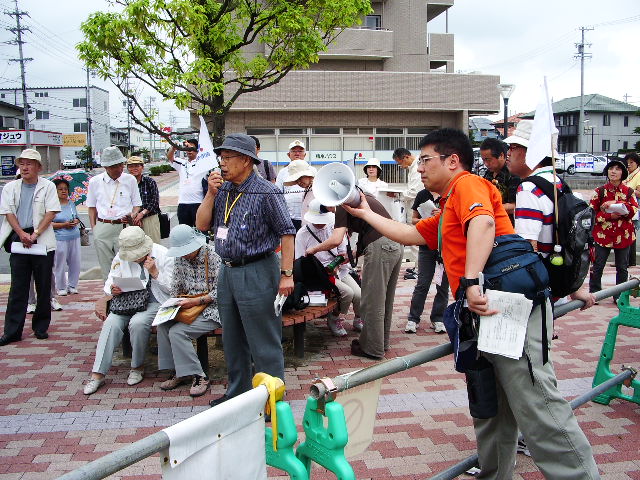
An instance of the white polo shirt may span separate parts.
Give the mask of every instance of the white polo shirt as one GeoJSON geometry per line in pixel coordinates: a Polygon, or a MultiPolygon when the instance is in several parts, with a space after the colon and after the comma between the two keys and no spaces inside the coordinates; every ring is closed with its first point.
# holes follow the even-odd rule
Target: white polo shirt
{"type": "Polygon", "coordinates": [[[106,172],[90,178],[86,203],[88,207],[96,207],[98,218],[108,220],[115,220],[120,219],[131,213],[134,207],[142,205],[136,178],[130,174],[124,172],[117,180],[113,180],[106,172]]]}
{"type": "Polygon", "coordinates": [[[191,162],[187,159],[182,159],[178,162],[171,162],[171,166],[178,171],[180,180],[179,185],[179,193],[178,204],[198,204],[202,203],[204,196],[202,181],[208,173],[210,165],[202,159],[197,158],[191,162]]]}

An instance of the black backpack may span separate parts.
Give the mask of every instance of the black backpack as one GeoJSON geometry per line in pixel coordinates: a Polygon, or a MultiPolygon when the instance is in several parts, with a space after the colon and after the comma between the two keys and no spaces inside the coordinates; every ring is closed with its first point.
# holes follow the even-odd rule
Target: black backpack
{"type": "MultiPolygon", "coordinates": [[[[590,248],[593,244],[592,229],[595,218],[595,213],[585,201],[573,195],[571,188],[562,180],[562,190],[557,192],[558,204],[558,221],[556,225],[554,216],[554,244],[556,240],[556,231],[559,244],[562,248],[563,265],[553,265],[550,261],[551,255],[544,260],[549,274],[551,291],[554,297],[563,297],[577,291],[582,285],[589,271],[590,261],[590,248]]],[[[554,185],[549,181],[539,176],[531,176],[521,180],[525,182],[531,182],[543,191],[546,196],[554,203],[554,185]]]]}

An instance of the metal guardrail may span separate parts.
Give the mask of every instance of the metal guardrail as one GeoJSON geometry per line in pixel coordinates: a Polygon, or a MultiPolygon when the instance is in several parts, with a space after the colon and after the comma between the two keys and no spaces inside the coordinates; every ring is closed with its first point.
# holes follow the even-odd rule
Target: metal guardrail
{"type": "MultiPolygon", "coordinates": [[[[636,370],[628,368],[616,376],[599,385],[588,392],[576,398],[570,402],[572,409],[575,409],[602,393],[635,375],[636,370]]],[[[427,480],[451,480],[464,473],[469,469],[478,465],[478,455],[474,454],[434,476],[428,478],[427,480]]]]}
{"type": "MultiPolygon", "coordinates": [[[[169,438],[164,432],[160,431],[80,467],[59,477],[58,480],[99,480],[119,471],[169,447],[169,438]]],[[[433,348],[383,362],[347,375],[338,376],[332,379],[338,392],[364,384],[383,377],[391,375],[445,356],[453,353],[450,342],[433,348]]],[[[571,401],[572,408],[581,405],[602,392],[623,381],[631,375],[631,371],[626,371],[600,385],[590,392],[571,401]],[[616,380],[623,375],[622,380],[616,380]]],[[[468,458],[429,480],[438,480],[451,479],[477,464],[477,455],[468,458]],[[455,468],[456,473],[451,476],[441,476],[448,472],[453,472],[455,468]]],[[[640,286],[640,279],[636,278],[598,292],[594,295],[598,301],[620,293],[626,290],[640,286]]],[[[575,300],[556,308],[554,313],[556,317],[583,306],[584,302],[575,300]]],[[[324,384],[317,382],[310,387],[310,395],[317,399],[323,397],[329,393],[324,384]]]]}

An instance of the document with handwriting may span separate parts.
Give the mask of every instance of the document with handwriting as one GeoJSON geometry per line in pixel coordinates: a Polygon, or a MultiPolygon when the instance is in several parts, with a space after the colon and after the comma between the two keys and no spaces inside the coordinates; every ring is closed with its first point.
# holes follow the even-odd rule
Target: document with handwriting
{"type": "Polygon", "coordinates": [[[501,355],[509,358],[518,359],[522,356],[525,336],[529,317],[534,303],[521,294],[491,290],[486,290],[485,294],[488,298],[489,309],[498,311],[495,315],[481,317],[478,342],[478,350],[489,353],[501,355]]]}

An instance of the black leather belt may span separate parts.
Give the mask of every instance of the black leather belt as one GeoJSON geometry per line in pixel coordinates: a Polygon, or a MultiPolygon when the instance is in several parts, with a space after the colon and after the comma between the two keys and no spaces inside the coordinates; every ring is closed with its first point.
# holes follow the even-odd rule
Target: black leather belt
{"type": "Polygon", "coordinates": [[[121,224],[126,223],[122,221],[122,219],[111,220],[105,219],[97,218],[97,221],[102,223],[113,224],[121,224]]]}
{"type": "Polygon", "coordinates": [[[235,267],[242,266],[261,260],[270,256],[274,252],[265,252],[265,253],[249,256],[244,257],[237,259],[222,259],[223,264],[228,267],[235,267]]]}

